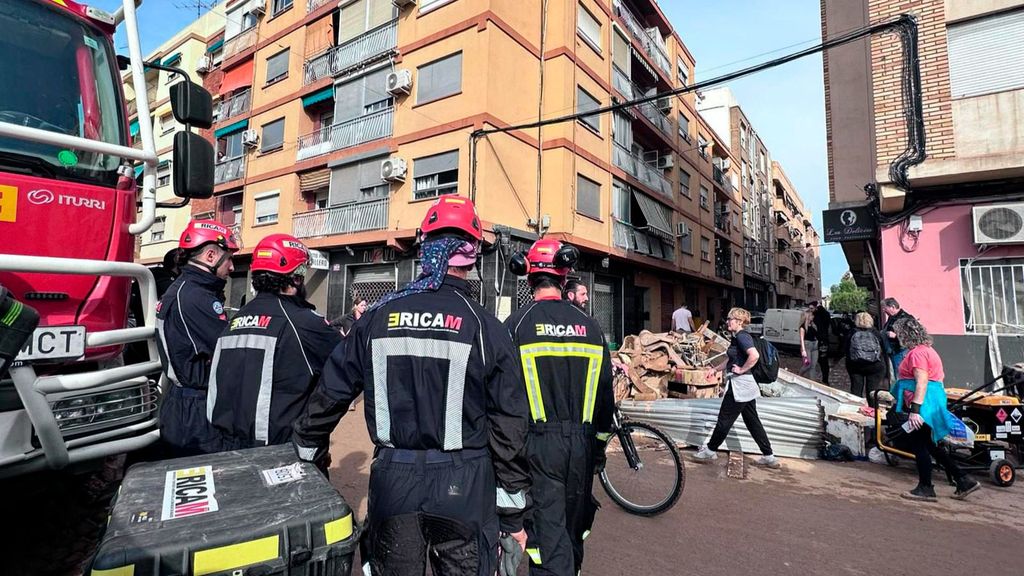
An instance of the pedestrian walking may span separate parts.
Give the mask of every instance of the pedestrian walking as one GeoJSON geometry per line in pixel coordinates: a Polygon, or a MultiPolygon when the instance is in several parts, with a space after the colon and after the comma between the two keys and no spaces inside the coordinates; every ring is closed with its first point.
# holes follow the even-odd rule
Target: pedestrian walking
{"type": "Polygon", "coordinates": [[[533,514],[526,520],[527,544],[531,576],[580,574],[584,556],[584,541],[591,530],[598,506],[592,495],[593,475],[603,466],[605,444],[610,436],[615,402],[612,387],[611,360],[600,325],[576,307],[561,298],[562,286],[579,256],[575,248],[555,240],[539,239],[527,253],[514,256],[510,268],[513,273],[526,277],[533,294],[533,301],[508,318],[505,323],[518,350],[523,367],[525,383],[521,384],[528,394],[531,419],[527,450],[532,478],[533,514]]]}
{"type": "Polygon", "coordinates": [[[830,370],[830,357],[831,315],[825,307],[815,301],[810,303],[814,325],[816,329],[818,345],[818,355],[817,362],[821,375],[821,382],[827,386],[829,384],[830,370]]]}
{"type": "Polygon", "coordinates": [[[686,333],[690,333],[694,331],[693,316],[685,303],[672,313],[672,327],[674,331],[686,333]]]}
{"type": "Polygon", "coordinates": [[[226,281],[233,269],[231,255],[239,249],[239,245],[231,231],[221,223],[210,220],[189,222],[178,242],[186,262],[158,304],[156,321],[157,343],[163,374],[167,384],[160,408],[159,418],[161,438],[171,457],[199,454],[210,450],[213,437],[207,418],[207,388],[214,347],[217,339],[227,325],[224,307],[226,281]]]}
{"type": "Polygon", "coordinates": [[[898,378],[900,364],[907,352],[907,347],[899,341],[895,328],[895,324],[900,320],[914,317],[902,309],[898,301],[894,298],[889,297],[882,300],[882,310],[886,315],[887,319],[883,329],[884,334],[887,338],[887,345],[886,352],[890,359],[893,371],[893,377],[898,378]]]}
{"type": "Polygon", "coordinates": [[[365,313],[329,360],[322,379],[295,427],[293,439],[300,459],[323,463],[332,431],[358,393],[363,392],[367,428],[376,449],[370,475],[368,497],[368,568],[372,574],[423,574],[429,556],[433,574],[493,576],[498,567],[498,543],[505,552],[502,574],[514,574],[516,557],[522,558],[526,540],[523,524],[531,481],[525,448],[530,412],[518,358],[506,327],[469,296],[467,278],[479,255],[482,230],[473,203],[462,196],[444,195],[430,206],[420,228],[425,236],[420,251],[423,271],[417,280],[382,299],[365,313]]]}
{"type": "Polygon", "coordinates": [[[814,321],[813,310],[809,306],[803,313],[799,331],[801,346],[802,365],[798,375],[820,380],[820,367],[818,362],[819,354],[819,340],[817,326],[814,321]],[[817,378],[813,375],[817,369],[817,378]]]}
{"type": "Polygon", "coordinates": [[[858,312],[854,319],[854,327],[848,336],[844,347],[846,351],[845,357],[846,367],[851,383],[851,393],[858,396],[867,397],[872,390],[878,389],[881,381],[886,372],[883,337],[875,327],[873,316],[866,312],[858,312]]]}
{"type": "Polygon", "coordinates": [[[570,280],[565,283],[564,292],[565,299],[581,310],[587,313],[587,305],[589,301],[589,295],[586,285],[577,280],[570,280]]]}
{"type": "Polygon", "coordinates": [[[760,395],[760,388],[751,371],[760,358],[752,336],[744,328],[750,323],[750,313],[743,308],[732,308],[726,318],[728,329],[732,336],[728,350],[725,371],[727,379],[727,388],[723,398],[715,427],[709,440],[699,448],[694,457],[698,462],[709,462],[717,459],[716,451],[725,439],[736,419],[741,415],[745,425],[763,454],[755,463],[770,468],[780,468],[781,464],[773,454],[772,447],[756,410],[756,400],[760,395]]]}
{"type": "Polygon", "coordinates": [[[207,414],[214,438],[210,451],[235,450],[290,442],[294,422],[304,408],[330,354],[341,341],[341,337],[306,299],[305,279],[309,269],[310,252],[297,238],[286,234],[272,234],[261,240],[254,249],[251,266],[252,286],[257,295],[238,311],[218,340],[214,352],[208,390],[207,414]]]}
{"type": "Polygon", "coordinates": [[[980,488],[980,483],[966,475],[940,443],[950,433],[953,416],[947,409],[947,399],[944,387],[944,368],[940,357],[932,346],[932,338],[923,325],[914,318],[908,315],[896,322],[893,329],[902,345],[906,348],[907,352],[899,367],[898,379],[890,390],[896,402],[893,411],[907,413],[907,426],[911,429],[906,438],[915,457],[919,481],[915,488],[900,495],[911,500],[933,501],[937,499],[932,482],[933,458],[954,481],[956,488],[953,498],[963,499],[980,488]]]}
{"type": "Polygon", "coordinates": [[[368,300],[357,293],[353,294],[353,305],[350,311],[337,322],[336,326],[343,337],[347,337],[356,321],[359,320],[366,311],[368,307],[368,300]]]}

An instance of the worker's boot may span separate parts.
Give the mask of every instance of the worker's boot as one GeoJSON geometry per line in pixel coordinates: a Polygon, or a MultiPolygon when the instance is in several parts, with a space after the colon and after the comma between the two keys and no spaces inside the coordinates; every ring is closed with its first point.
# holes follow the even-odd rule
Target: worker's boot
{"type": "Polygon", "coordinates": [[[901,494],[901,497],[911,500],[934,502],[937,500],[933,485],[919,485],[917,487],[910,491],[901,494]]]}
{"type": "Polygon", "coordinates": [[[957,483],[957,488],[953,496],[954,499],[963,500],[970,494],[980,489],[980,482],[974,479],[963,476],[957,483]]]}

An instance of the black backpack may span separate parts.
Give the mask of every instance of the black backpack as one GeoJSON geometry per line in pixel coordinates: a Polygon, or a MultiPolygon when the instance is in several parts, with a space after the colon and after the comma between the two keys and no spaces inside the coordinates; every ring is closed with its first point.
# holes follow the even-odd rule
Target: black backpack
{"type": "Polygon", "coordinates": [[[881,345],[878,338],[868,330],[856,330],[851,337],[848,353],[848,358],[852,361],[863,363],[874,363],[880,361],[882,357],[881,345]]]}
{"type": "Polygon", "coordinates": [[[775,347],[767,340],[762,337],[754,337],[754,345],[760,357],[751,370],[751,373],[757,383],[771,383],[777,381],[779,370],[779,356],[775,347]]]}

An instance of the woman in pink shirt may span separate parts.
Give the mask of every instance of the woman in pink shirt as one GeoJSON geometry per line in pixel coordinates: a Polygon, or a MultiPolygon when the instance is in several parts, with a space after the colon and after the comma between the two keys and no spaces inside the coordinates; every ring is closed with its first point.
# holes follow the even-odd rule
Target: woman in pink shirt
{"type": "Polygon", "coordinates": [[[912,430],[907,434],[907,439],[912,448],[919,477],[918,487],[900,496],[914,500],[933,501],[937,500],[932,481],[932,457],[954,478],[957,487],[953,498],[962,499],[980,487],[979,481],[966,477],[946,450],[937,445],[950,433],[952,415],[947,411],[944,384],[944,372],[941,359],[932,346],[932,339],[922,324],[912,317],[897,321],[894,328],[900,343],[908,352],[898,368],[898,378],[891,391],[896,401],[894,410],[908,413],[908,427],[912,430]]]}

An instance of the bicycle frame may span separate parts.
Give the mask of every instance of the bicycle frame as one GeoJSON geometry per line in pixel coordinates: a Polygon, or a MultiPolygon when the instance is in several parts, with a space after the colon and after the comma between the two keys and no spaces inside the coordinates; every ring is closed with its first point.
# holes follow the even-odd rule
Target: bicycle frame
{"type": "Polygon", "coordinates": [[[643,468],[643,463],[640,459],[631,435],[625,433],[623,424],[627,418],[621,414],[617,405],[616,406],[613,415],[613,429],[615,434],[618,438],[625,454],[628,465],[634,470],[639,470],[643,468]]]}

